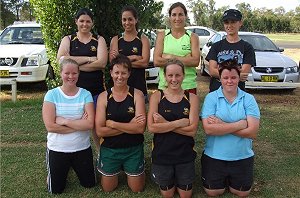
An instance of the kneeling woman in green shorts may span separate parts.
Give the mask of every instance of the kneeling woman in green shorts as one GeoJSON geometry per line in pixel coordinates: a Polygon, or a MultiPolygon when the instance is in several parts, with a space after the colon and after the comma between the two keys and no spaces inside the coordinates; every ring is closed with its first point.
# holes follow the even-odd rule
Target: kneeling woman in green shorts
{"type": "Polygon", "coordinates": [[[101,180],[101,185],[104,191],[107,192],[113,191],[118,185],[118,174],[123,170],[127,175],[128,185],[133,192],[139,192],[143,190],[145,185],[144,162],[144,152],[143,147],[145,126],[146,124],[144,94],[139,90],[128,86],[127,82],[130,75],[131,67],[131,62],[126,56],[119,54],[111,61],[110,68],[110,73],[114,84],[112,88],[100,94],[98,99],[96,113],[95,123],[97,136],[101,137],[100,146],[100,155],[97,167],[99,171],[102,175],[101,180]]]}

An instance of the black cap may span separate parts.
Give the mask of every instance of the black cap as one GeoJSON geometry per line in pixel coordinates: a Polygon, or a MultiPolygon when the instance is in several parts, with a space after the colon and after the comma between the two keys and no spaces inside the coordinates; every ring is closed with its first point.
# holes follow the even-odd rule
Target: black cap
{"type": "Polygon", "coordinates": [[[228,9],[230,10],[226,10],[223,15],[222,19],[223,21],[230,20],[237,21],[241,21],[242,17],[242,15],[240,11],[235,9],[228,9]]]}

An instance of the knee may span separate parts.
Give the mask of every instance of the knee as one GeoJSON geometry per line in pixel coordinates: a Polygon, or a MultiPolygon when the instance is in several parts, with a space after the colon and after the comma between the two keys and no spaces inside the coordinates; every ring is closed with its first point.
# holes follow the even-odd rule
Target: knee
{"type": "Polygon", "coordinates": [[[132,192],[137,193],[144,191],[144,185],[139,185],[141,186],[129,186],[132,192]]]}
{"type": "Polygon", "coordinates": [[[246,197],[250,195],[250,191],[252,190],[246,191],[240,191],[230,188],[230,192],[239,197],[246,197]]]}
{"type": "Polygon", "coordinates": [[[212,190],[204,188],[205,191],[208,196],[214,197],[222,195],[225,191],[225,189],[220,189],[212,190]]]}

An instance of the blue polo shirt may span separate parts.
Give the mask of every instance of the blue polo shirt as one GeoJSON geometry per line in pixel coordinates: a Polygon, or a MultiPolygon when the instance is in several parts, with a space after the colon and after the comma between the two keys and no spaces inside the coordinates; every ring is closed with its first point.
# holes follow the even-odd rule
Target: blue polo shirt
{"type": "MultiPolygon", "coordinates": [[[[260,119],[260,111],[254,96],[243,91],[239,87],[238,90],[237,96],[232,104],[229,103],[223,93],[221,86],[219,89],[215,91],[208,94],[205,98],[202,108],[202,114],[201,112],[202,119],[208,118],[210,116],[215,116],[228,123],[236,122],[240,120],[245,119],[249,116],[260,119]]],[[[216,159],[224,160],[228,161],[232,161],[249,158],[254,155],[252,148],[252,139],[248,138],[245,138],[230,134],[217,136],[211,135],[206,135],[206,141],[204,149],[204,153],[210,157],[216,159]]]]}

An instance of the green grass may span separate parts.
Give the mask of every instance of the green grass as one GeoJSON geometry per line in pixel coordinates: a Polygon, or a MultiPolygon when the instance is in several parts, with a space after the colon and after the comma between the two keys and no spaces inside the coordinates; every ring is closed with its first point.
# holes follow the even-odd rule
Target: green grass
{"type": "MultiPolygon", "coordinates": [[[[257,140],[254,141],[254,149],[256,153],[255,161],[254,180],[254,186],[250,197],[297,197],[300,193],[300,156],[299,152],[300,138],[299,128],[300,128],[299,95],[291,94],[287,94],[283,97],[261,93],[254,93],[258,101],[262,114],[260,131],[257,140]]],[[[1,197],[54,197],[49,195],[46,189],[46,167],[45,163],[46,141],[46,131],[41,116],[42,96],[33,99],[19,100],[15,103],[8,101],[1,102],[1,197]]],[[[150,180],[150,153],[152,136],[146,132],[145,139],[146,175],[147,175],[145,192],[134,194],[128,188],[126,182],[126,178],[123,174],[120,177],[119,187],[113,193],[105,193],[97,186],[91,189],[86,189],[81,187],[73,171],[69,174],[67,186],[64,193],[60,197],[129,197],[133,198],[138,197],[160,197],[159,191],[156,185],[150,180]]],[[[198,134],[196,138],[196,149],[198,152],[198,156],[196,160],[196,181],[194,185],[194,197],[206,197],[201,187],[200,170],[200,155],[203,147],[204,139],[203,131],[200,123],[198,134]]],[[[227,193],[222,197],[235,197],[227,193]]],[[[203,95],[201,99],[203,102],[203,95]]]]}
{"type": "Polygon", "coordinates": [[[275,42],[280,41],[296,42],[300,42],[300,34],[298,33],[285,33],[287,34],[283,33],[279,33],[275,34],[266,34],[266,36],[275,42]]]}

